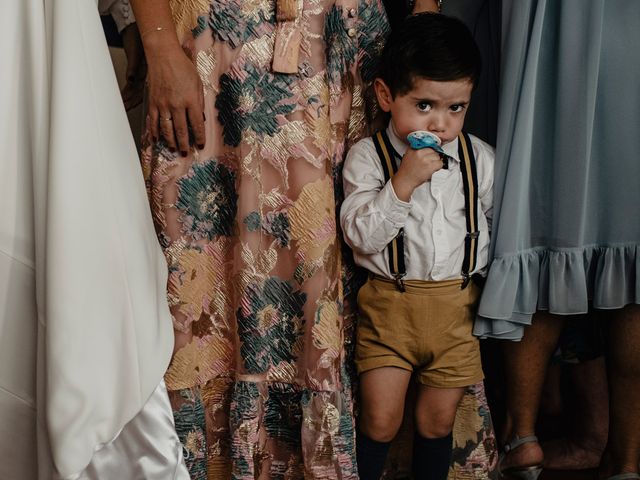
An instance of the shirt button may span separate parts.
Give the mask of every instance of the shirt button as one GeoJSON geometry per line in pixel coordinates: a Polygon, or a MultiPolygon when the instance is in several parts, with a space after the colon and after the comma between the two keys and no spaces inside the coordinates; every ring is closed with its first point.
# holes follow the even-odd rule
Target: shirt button
{"type": "Polygon", "coordinates": [[[349,28],[347,32],[348,36],[351,37],[355,37],[357,33],[356,29],[354,28],[349,28]]]}
{"type": "Polygon", "coordinates": [[[356,11],[354,8],[352,8],[348,10],[348,15],[350,18],[354,18],[355,17],[357,12],[356,11]]]}
{"type": "Polygon", "coordinates": [[[438,235],[442,235],[442,233],[443,233],[441,229],[437,229],[439,230],[436,230],[436,234],[438,235]]]}

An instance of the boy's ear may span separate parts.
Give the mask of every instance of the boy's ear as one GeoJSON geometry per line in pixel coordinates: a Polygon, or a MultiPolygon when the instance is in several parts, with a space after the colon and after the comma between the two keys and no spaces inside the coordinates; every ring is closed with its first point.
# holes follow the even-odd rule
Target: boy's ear
{"type": "Polygon", "coordinates": [[[385,82],[380,78],[376,78],[374,82],[374,88],[379,106],[385,112],[389,112],[391,108],[393,97],[389,88],[385,82]]]}

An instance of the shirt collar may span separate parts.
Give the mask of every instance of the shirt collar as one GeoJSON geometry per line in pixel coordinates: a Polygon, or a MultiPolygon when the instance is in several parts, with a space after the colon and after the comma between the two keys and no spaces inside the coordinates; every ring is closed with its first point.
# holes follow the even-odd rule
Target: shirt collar
{"type": "MultiPolygon", "coordinates": [[[[386,132],[395,151],[401,158],[405,154],[407,149],[410,147],[398,137],[395,132],[395,128],[393,125],[393,120],[391,120],[388,125],[386,132]]],[[[459,141],[457,138],[442,147],[445,153],[454,160],[458,162],[460,161],[458,155],[458,145],[459,141]]]]}

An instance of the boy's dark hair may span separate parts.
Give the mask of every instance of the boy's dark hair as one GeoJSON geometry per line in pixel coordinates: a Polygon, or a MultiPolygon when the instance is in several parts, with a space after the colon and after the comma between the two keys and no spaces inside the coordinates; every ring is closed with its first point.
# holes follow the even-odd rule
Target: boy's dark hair
{"type": "Polygon", "coordinates": [[[452,17],[434,13],[421,13],[406,18],[391,34],[382,53],[378,75],[388,86],[393,96],[404,94],[411,90],[416,77],[439,81],[449,81],[469,78],[476,87],[481,69],[481,55],[471,33],[464,23],[452,17]]]}

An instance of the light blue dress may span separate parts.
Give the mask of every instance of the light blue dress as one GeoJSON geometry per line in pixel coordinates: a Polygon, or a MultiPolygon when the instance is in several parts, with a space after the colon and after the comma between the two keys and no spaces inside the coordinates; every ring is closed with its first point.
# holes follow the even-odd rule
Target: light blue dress
{"type": "Polygon", "coordinates": [[[492,260],[474,332],[479,336],[520,340],[536,309],[564,315],[584,313],[590,308],[614,309],[640,301],[640,83],[640,0],[505,0],[503,7],[503,56],[496,167],[492,260]]]}

